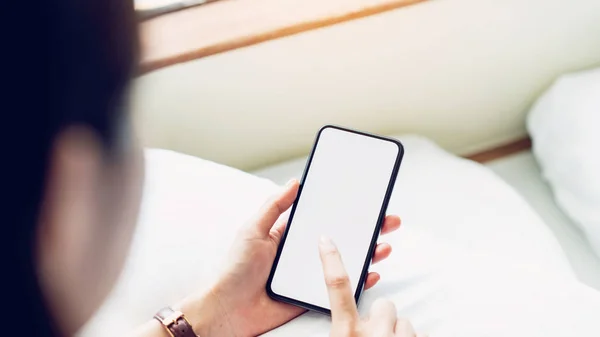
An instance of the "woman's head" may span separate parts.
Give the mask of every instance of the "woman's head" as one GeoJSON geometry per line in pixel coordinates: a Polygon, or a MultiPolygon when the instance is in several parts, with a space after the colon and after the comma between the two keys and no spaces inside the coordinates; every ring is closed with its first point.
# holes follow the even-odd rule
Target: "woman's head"
{"type": "Polygon", "coordinates": [[[38,48],[34,64],[25,64],[27,50],[17,50],[16,66],[24,67],[21,75],[30,79],[30,86],[21,88],[15,79],[16,90],[27,91],[29,99],[13,102],[18,109],[11,116],[11,129],[7,131],[13,142],[8,158],[8,191],[11,196],[4,228],[14,245],[15,286],[22,308],[44,322],[33,322],[35,331],[26,332],[35,335],[49,334],[51,329],[63,334],[72,334],[85,322],[105,297],[119,273],[129,245],[139,202],[141,170],[141,154],[133,141],[127,110],[127,89],[137,61],[137,33],[132,1],[123,0],[67,0],[54,2],[27,3],[33,13],[27,22],[34,28],[20,37],[38,48]]]}

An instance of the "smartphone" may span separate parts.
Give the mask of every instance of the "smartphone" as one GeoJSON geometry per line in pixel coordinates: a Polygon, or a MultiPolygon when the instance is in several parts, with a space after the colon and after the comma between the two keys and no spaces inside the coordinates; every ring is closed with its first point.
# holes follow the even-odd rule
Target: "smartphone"
{"type": "Polygon", "coordinates": [[[404,152],[402,144],[396,140],[335,126],[327,125],[319,131],[304,171],[297,197],[292,207],[287,227],[282,237],[266,286],[267,292],[271,298],[325,314],[330,314],[329,300],[318,249],[318,243],[321,236],[326,236],[332,239],[338,248],[349,276],[357,304],[361,294],[371,260],[404,152]]]}

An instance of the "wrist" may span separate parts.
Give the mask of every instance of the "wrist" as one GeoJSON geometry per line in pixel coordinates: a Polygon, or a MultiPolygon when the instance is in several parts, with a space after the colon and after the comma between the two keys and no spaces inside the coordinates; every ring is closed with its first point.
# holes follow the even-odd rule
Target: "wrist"
{"type": "Polygon", "coordinates": [[[197,294],[188,297],[179,303],[175,308],[183,313],[191,325],[195,333],[201,337],[223,337],[234,336],[232,332],[231,326],[228,321],[227,313],[223,309],[216,292],[212,290],[197,294]]]}

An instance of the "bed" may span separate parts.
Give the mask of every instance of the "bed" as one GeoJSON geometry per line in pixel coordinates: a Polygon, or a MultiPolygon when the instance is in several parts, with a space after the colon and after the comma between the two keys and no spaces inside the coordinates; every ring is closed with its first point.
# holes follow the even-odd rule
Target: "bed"
{"type": "MultiPolygon", "coordinates": [[[[516,326],[524,336],[563,336],[574,327],[582,333],[597,331],[596,314],[600,309],[600,294],[598,287],[600,264],[576,229],[558,210],[541,178],[530,153],[524,152],[483,165],[447,153],[425,137],[403,135],[398,138],[403,142],[406,152],[388,212],[402,215],[403,225],[399,233],[383,238],[395,248],[389,260],[373,267],[384,276],[381,285],[363,295],[361,310],[365,310],[374,299],[382,296],[394,300],[401,315],[408,316],[419,330],[442,336],[478,336],[494,327],[492,336],[506,336],[516,326]],[[560,324],[546,325],[548,317],[560,317],[560,324]],[[499,326],[498,315],[509,321],[510,325],[499,326]]],[[[151,317],[156,308],[173,303],[200,287],[207,287],[219,270],[236,231],[280,185],[291,177],[300,177],[306,158],[300,158],[248,173],[212,162],[166,150],[146,150],[146,180],[140,220],[123,274],[110,296],[96,315],[79,334],[86,337],[98,337],[128,330],[151,317]],[[171,265],[174,260],[192,266],[184,279],[174,274],[160,272],[171,265]],[[184,238],[170,235],[174,231],[187,233],[184,238]]],[[[309,313],[267,334],[274,337],[327,335],[329,319],[317,314],[309,313]]]]}

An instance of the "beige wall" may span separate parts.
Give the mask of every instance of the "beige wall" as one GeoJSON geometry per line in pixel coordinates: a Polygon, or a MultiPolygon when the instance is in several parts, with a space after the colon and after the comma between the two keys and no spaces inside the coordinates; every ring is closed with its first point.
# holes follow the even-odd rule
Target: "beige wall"
{"type": "Polygon", "coordinates": [[[133,97],[136,116],[146,145],[173,149],[241,168],[250,169],[307,153],[318,127],[328,122],[386,134],[410,132],[429,136],[451,151],[466,153],[525,135],[524,116],[533,99],[561,73],[600,65],[600,0],[562,0],[436,0],[370,17],[289,37],[167,68],[142,76],[136,83],[133,97]]]}

